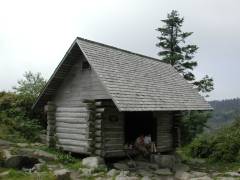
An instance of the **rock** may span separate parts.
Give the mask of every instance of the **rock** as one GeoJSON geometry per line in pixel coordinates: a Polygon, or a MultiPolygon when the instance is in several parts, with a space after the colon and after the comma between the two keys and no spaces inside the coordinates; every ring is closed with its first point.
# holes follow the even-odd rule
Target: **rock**
{"type": "Polygon", "coordinates": [[[131,168],[136,168],[137,165],[136,164],[134,161],[131,161],[127,162],[128,167],[131,168]]]}
{"type": "Polygon", "coordinates": [[[57,160],[57,159],[56,155],[50,153],[40,150],[35,150],[33,153],[34,156],[40,158],[45,159],[43,160],[50,161],[57,160]]]}
{"type": "Polygon", "coordinates": [[[70,171],[69,171],[66,169],[59,169],[61,170],[56,170],[53,172],[55,177],[56,177],[56,180],[70,180],[70,171]]]}
{"type": "Polygon", "coordinates": [[[48,169],[52,171],[56,170],[60,168],[59,165],[55,164],[47,164],[48,169]]]}
{"type": "Polygon", "coordinates": [[[82,168],[79,169],[79,170],[82,176],[87,176],[85,177],[91,176],[93,171],[94,171],[94,169],[82,168]]]}
{"type": "Polygon", "coordinates": [[[170,168],[172,169],[174,167],[175,163],[175,156],[173,155],[154,155],[153,157],[153,161],[159,165],[159,167],[164,168],[170,168]]]}
{"type": "Polygon", "coordinates": [[[151,171],[147,171],[142,169],[139,169],[137,172],[139,175],[143,177],[144,176],[152,177],[153,173],[152,175],[151,171]]]}
{"type": "Polygon", "coordinates": [[[142,180],[151,180],[151,178],[147,176],[145,176],[140,179],[142,180]]]}
{"type": "Polygon", "coordinates": [[[138,168],[142,169],[146,169],[157,170],[158,168],[158,164],[154,163],[145,162],[141,161],[136,161],[136,164],[138,168]]]}
{"type": "Polygon", "coordinates": [[[237,172],[226,172],[225,175],[235,177],[240,177],[240,174],[237,172]]]}
{"type": "Polygon", "coordinates": [[[2,149],[3,157],[3,166],[9,168],[15,168],[20,169],[24,168],[31,169],[34,165],[35,164],[39,162],[37,158],[31,156],[23,155],[12,155],[10,151],[5,149],[3,151],[2,149]]]}
{"type": "Polygon", "coordinates": [[[208,176],[202,176],[204,177],[198,177],[192,178],[189,180],[214,180],[208,176]]]}
{"type": "Polygon", "coordinates": [[[212,175],[214,177],[221,176],[223,174],[218,172],[213,172],[212,175]]]}
{"type": "Polygon", "coordinates": [[[201,159],[195,158],[196,159],[191,159],[191,164],[203,164],[207,161],[205,159],[201,159]]]}
{"type": "Polygon", "coordinates": [[[236,180],[236,178],[232,177],[218,177],[217,180],[236,180]]]}
{"type": "Polygon", "coordinates": [[[117,175],[118,173],[119,175],[119,171],[115,169],[111,169],[111,170],[107,172],[107,176],[108,176],[112,177],[117,175]]]}
{"type": "Polygon", "coordinates": [[[129,175],[129,171],[120,171],[119,175],[121,176],[125,176],[129,175]]]}
{"type": "Polygon", "coordinates": [[[169,176],[174,174],[169,170],[171,169],[166,168],[164,169],[159,169],[154,171],[155,174],[162,176],[169,176]]]}
{"type": "Polygon", "coordinates": [[[129,169],[128,165],[127,165],[123,163],[115,163],[114,162],[113,167],[119,170],[128,170],[129,169]]]}
{"type": "Polygon", "coordinates": [[[24,148],[24,147],[28,147],[30,145],[27,143],[17,143],[17,146],[24,148]]]}
{"type": "Polygon", "coordinates": [[[89,157],[82,159],[82,165],[87,167],[90,168],[96,168],[100,166],[100,165],[104,165],[105,164],[103,159],[101,157],[95,156],[97,157],[89,157]]]}
{"type": "Polygon", "coordinates": [[[127,176],[123,176],[119,175],[117,176],[116,176],[115,180],[129,180],[129,177],[127,176]]]}
{"type": "Polygon", "coordinates": [[[174,172],[179,171],[186,171],[186,172],[190,171],[190,169],[188,165],[180,163],[178,163],[174,165],[173,170],[174,172]]]}
{"type": "Polygon", "coordinates": [[[207,176],[207,173],[203,172],[192,171],[191,174],[193,178],[201,177],[206,176],[207,176]]]}
{"type": "Polygon", "coordinates": [[[4,177],[8,176],[10,172],[11,171],[5,171],[1,173],[0,174],[0,179],[4,179],[4,177]]]}
{"type": "Polygon", "coordinates": [[[37,163],[39,162],[38,159],[37,159],[33,157],[25,156],[15,155],[13,156],[12,156],[8,158],[4,161],[4,166],[8,168],[15,168],[19,169],[26,168],[30,169],[31,168],[37,163]]]}
{"type": "Polygon", "coordinates": [[[99,177],[95,178],[95,180],[112,180],[112,178],[99,177]]]}
{"type": "Polygon", "coordinates": [[[129,179],[127,180],[139,180],[139,178],[135,176],[131,176],[127,178],[129,179]]]}
{"type": "Polygon", "coordinates": [[[191,174],[187,172],[183,171],[177,171],[175,174],[175,178],[178,180],[189,180],[191,178],[191,174]]]}
{"type": "Polygon", "coordinates": [[[0,144],[1,150],[3,147],[7,148],[11,146],[12,145],[14,144],[12,142],[0,139],[0,144]]]}
{"type": "Polygon", "coordinates": [[[34,165],[34,167],[36,170],[37,171],[41,171],[43,167],[45,164],[43,163],[38,163],[34,165]]]}

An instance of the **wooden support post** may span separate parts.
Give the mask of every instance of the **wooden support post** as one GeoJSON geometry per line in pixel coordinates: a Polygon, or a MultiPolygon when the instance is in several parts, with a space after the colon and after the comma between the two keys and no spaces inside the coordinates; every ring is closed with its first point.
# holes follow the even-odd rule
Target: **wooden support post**
{"type": "Polygon", "coordinates": [[[87,107],[89,111],[89,135],[90,139],[89,146],[89,150],[92,155],[101,155],[102,153],[102,113],[104,112],[104,108],[101,107],[101,103],[100,101],[88,100],[83,101],[87,104],[87,107]]]}
{"type": "Polygon", "coordinates": [[[55,128],[56,119],[55,115],[56,109],[55,104],[53,102],[49,101],[45,107],[45,110],[47,114],[47,143],[48,147],[55,147],[56,145],[55,128]]]}
{"type": "Polygon", "coordinates": [[[183,117],[183,113],[180,111],[178,112],[173,112],[173,146],[174,148],[181,147],[181,132],[180,125],[183,117]]]}

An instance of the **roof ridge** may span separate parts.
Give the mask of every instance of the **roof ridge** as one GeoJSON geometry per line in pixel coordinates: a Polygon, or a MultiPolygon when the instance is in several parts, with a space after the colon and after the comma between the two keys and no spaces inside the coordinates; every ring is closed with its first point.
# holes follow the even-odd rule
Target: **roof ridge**
{"type": "Polygon", "coordinates": [[[161,63],[167,64],[168,63],[163,62],[159,59],[152,57],[144,55],[143,54],[137,53],[127,50],[113,46],[102,43],[87,39],[81,37],[77,37],[77,39],[78,39],[92,43],[93,43],[103,46],[110,48],[115,49],[128,53],[142,57],[151,59],[152,60],[157,61],[161,63]]]}

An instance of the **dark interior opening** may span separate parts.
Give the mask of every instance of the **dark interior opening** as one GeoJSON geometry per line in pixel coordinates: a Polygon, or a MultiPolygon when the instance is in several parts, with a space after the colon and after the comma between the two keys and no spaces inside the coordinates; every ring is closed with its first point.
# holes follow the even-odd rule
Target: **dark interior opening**
{"type": "Polygon", "coordinates": [[[125,143],[128,144],[134,144],[135,141],[137,137],[138,137],[142,134],[144,135],[151,134],[152,141],[156,141],[156,120],[153,116],[153,113],[151,112],[126,112],[125,115],[125,143]]]}

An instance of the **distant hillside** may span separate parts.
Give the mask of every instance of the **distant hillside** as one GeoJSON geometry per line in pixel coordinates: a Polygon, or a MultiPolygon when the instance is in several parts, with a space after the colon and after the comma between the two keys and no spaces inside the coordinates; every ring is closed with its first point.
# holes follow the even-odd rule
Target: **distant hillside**
{"type": "Polygon", "coordinates": [[[236,98],[234,99],[230,99],[218,101],[211,101],[209,102],[214,109],[212,118],[208,121],[208,127],[209,125],[212,129],[216,129],[222,126],[230,123],[233,122],[233,121],[236,116],[240,116],[240,98],[236,98]]]}

